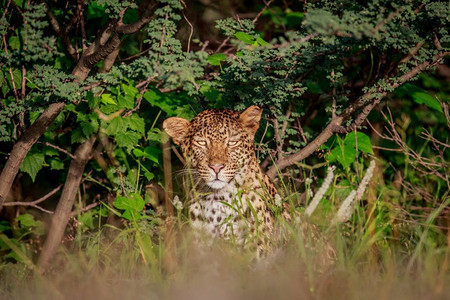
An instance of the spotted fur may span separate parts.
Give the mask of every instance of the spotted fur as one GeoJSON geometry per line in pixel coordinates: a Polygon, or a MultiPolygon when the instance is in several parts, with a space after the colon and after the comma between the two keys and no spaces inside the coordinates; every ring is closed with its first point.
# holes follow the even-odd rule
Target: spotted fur
{"type": "Polygon", "coordinates": [[[246,244],[258,236],[256,243],[260,247],[265,243],[261,240],[261,236],[269,236],[273,230],[274,224],[274,219],[268,204],[277,192],[271,181],[262,171],[256,158],[254,144],[254,137],[259,125],[262,109],[256,106],[252,106],[241,113],[233,110],[223,109],[212,109],[201,112],[190,122],[184,119],[175,117],[169,118],[164,122],[163,126],[166,131],[180,147],[186,160],[187,168],[191,170],[194,178],[198,184],[197,188],[190,193],[189,210],[192,226],[212,236],[228,239],[236,239],[239,243],[246,244]]]}

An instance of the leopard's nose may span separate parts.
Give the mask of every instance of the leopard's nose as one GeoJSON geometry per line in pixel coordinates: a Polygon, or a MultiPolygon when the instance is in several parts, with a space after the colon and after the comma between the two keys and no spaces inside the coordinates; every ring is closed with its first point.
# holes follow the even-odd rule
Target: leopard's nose
{"type": "Polygon", "coordinates": [[[213,164],[208,166],[212,169],[213,169],[216,174],[217,174],[221,171],[220,170],[224,168],[226,166],[223,164],[213,164]]]}

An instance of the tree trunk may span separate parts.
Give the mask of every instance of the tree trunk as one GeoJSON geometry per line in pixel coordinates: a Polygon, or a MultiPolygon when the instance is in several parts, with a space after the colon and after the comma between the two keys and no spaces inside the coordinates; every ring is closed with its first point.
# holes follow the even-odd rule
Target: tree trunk
{"type": "Polygon", "coordinates": [[[60,244],[66,227],[69,220],[72,209],[85,166],[89,160],[93,145],[95,141],[95,135],[78,147],[74,155],[75,157],[71,162],[68,172],[67,178],[57,207],[54,215],[52,219],[51,227],[44,245],[39,261],[39,265],[41,272],[45,272],[58,247],[60,244]]]}
{"type": "Polygon", "coordinates": [[[65,106],[65,103],[52,103],[49,107],[23,134],[15,144],[0,176],[0,210],[8,194],[20,167],[24,159],[33,145],[48,128],[53,122],[65,106]]]}

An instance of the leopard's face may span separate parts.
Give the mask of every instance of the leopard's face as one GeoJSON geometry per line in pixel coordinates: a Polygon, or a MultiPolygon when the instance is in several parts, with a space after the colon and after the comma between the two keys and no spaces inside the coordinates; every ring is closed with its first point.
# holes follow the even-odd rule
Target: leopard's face
{"type": "Polygon", "coordinates": [[[254,145],[254,135],[259,125],[259,121],[261,116],[261,109],[255,106],[252,106],[242,113],[231,110],[219,110],[215,109],[203,111],[199,114],[190,122],[180,118],[170,118],[165,121],[163,126],[167,133],[173,138],[174,142],[180,145],[187,162],[192,169],[197,172],[202,181],[211,188],[217,190],[224,188],[238,176],[244,175],[247,168],[252,160],[255,160],[254,145]]]}

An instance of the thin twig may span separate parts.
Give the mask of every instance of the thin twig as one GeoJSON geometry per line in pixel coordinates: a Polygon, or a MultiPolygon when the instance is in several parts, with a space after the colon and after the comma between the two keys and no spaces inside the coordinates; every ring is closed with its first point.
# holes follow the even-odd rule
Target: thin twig
{"type": "Polygon", "coordinates": [[[72,211],[70,215],[70,217],[73,217],[79,214],[81,214],[85,212],[102,204],[101,202],[94,202],[78,210],[72,211]]]}
{"type": "Polygon", "coordinates": [[[150,51],[150,48],[144,50],[139,53],[133,55],[122,59],[119,59],[116,61],[121,62],[122,62],[130,60],[137,58],[138,58],[143,55],[150,51]]]}
{"type": "Polygon", "coordinates": [[[82,48],[84,52],[87,48],[86,41],[86,34],[85,27],[84,16],[83,14],[85,1],[83,0],[78,0],[77,7],[80,25],[81,30],[82,42],[82,48]]]}
{"type": "Polygon", "coordinates": [[[274,130],[274,134],[276,145],[277,159],[280,160],[281,160],[283,156],[282,147],[282,137],[280,134],[278,126],[279,127],[278,121],[276,116],[275,115],[272,119],[273,126],[274,130]]]}
{"type": "Polygon", "coordinates": [[[390,21],[394,19],[401,11],[403,9],[398,9],[394,12],[390,13],[388,17],[381,22],[373,29],[372,34],[375,34],[390,21]]]}
{"type": "Polygon", "coordinates": [[[171,148],[177,157],[183,164],[184,165],[186,165],[186,162],[182,155],[181,155],[174,145],[172,145],[171,148]]]}
{"type": "Polygon", "coordinates": [[[289,103],[285,116],[286,119],[285,120],[282,125],[281,132],[281,136],[284,136],[288,125],[290,116],[291,116],[292,109],[292,105],[293,104],[289,103]]]}
{"type": "Polygon", "coordinates": [[[11,4],[11,0],[8,0],[8,1],[4,10],[2,17],[4,18],[8,12],[9,6],[11,4]]]}
{"type": "Polygon", "coordinates": [[[75,158],[75,156],[66,150],[63,149],[55,145],[51,144],[47,142],[38,142],[36,143],[42,144],[49,147],[53,148],[67,155],[73,159],[75,158]]]}
{"type": "Polygon", "coordinates": [[[140,96],[136,101],[136,106],[132,109],[125,113],[123,117],[127,117],[131,115],[138,110],[139,110],[141,103],[141,102],[143,98],[143,94],[147,91],[147,87],[149,83],[147,83],[147,84],[144,88],[140,90],[140,96]]]}
{"type": "Polygon", "coordinates": [[[69,25],[66,29],[64,33],[63,32],[59,24],[48,5],[44,0],[43,2],[46,7],[47,11],[47,15],[52,26],[54,30],[62,40],[64,43],[68,52],[72,58],[72,59],[77,60],[77,49],[75,49],[72,43],[68,34],[68,32],[78,18],[72,19],[71,23],[69,25]]]}
{"type": "Polygon", "coordinates": [[[191,23],[187,18],[184,12],[183,11],[183,16],[186,22],[187,22],[190,27],[190,32],[188,40],[187,49],[188,54],[190,51],[190,47],[191,41],[193,34],[194,29],[192,24],[191,23]]]}
{"type": "Polygon", "coordinates": [[[2,205],[5,206],[28,206],[33,207],[47,213],[52,214],[54,213],[37,205],[46,200],[52,196],[60,190],[62,186],[62,184],[61,184],[50,192],[44,196],[36,200],[29,202],[7,202],[2,205]]]}
{"type": "Polygon", "coordinates": [[[269,1],[265,3],[265,7],[258,13],[252,21],[253,25],[254,24],[257,22],[260,17],[264,12],[270,5],[273,1],[274,0],[269,0],[269,1]]]}

